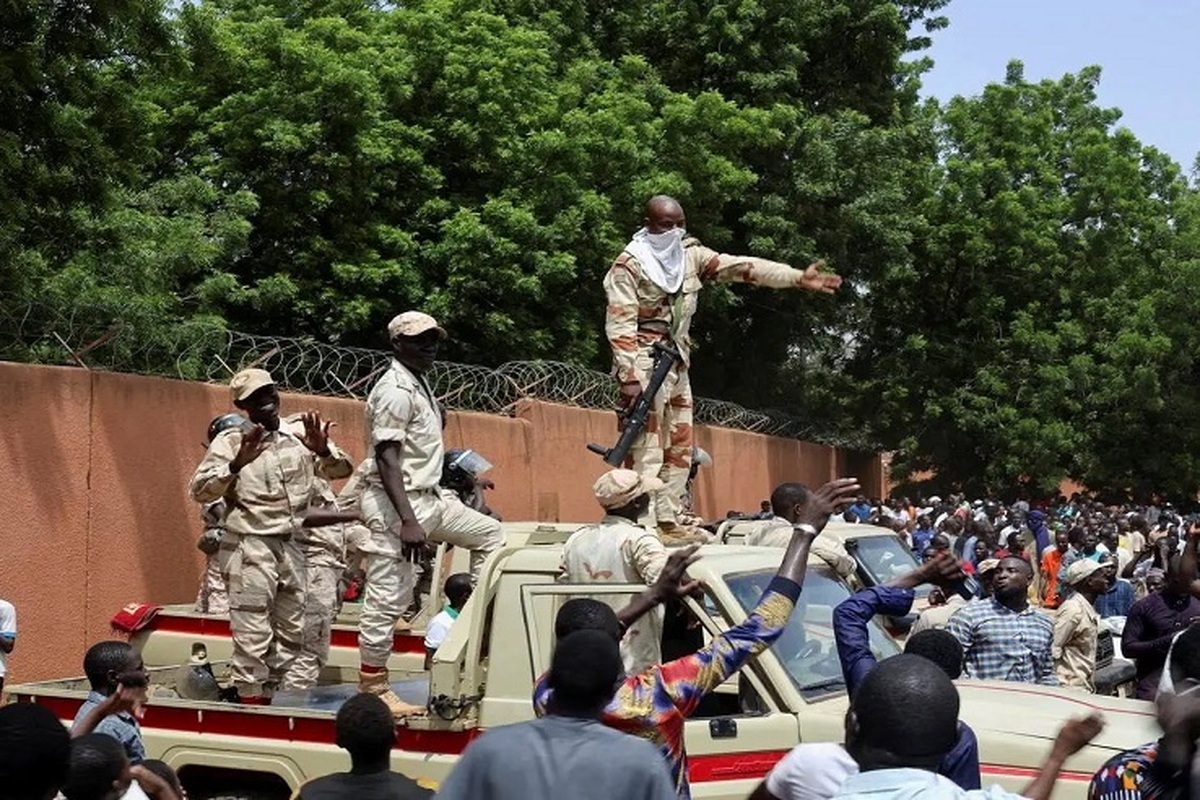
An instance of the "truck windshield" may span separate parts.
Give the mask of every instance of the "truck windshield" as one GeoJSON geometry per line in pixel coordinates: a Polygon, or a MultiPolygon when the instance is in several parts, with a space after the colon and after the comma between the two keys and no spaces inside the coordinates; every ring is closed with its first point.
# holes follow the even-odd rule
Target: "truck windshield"
{"type": "MultiPolygon", "coordinates": [[[[882,535],[846,539],[847,549],[870,580],[871,585],[881,584],[906,574],[917,568],[919,564],[909,549],[895,535],[882,535]]],[[[928,595],[930,588],[926,583],[915,589],[916,597],[923,598],[928,595]]]]}
{"type": "MultiPolygon", "coordinates": [[[[809,567],[799,603],[782,635],[771,648],[805,699],[814,699],[846,691],[833,633],[832,620],[833,609],[850,595],[847,587],[822,570],[809,567]]],[[[748,614],[752,611],[775,573],[764,571],[725,575],[725,580],[739,603],[748,614]]],[[[883,659],[899,653],[898,647],[876,622],[869,627],[871,649],[878,659],[883,659]]]]}

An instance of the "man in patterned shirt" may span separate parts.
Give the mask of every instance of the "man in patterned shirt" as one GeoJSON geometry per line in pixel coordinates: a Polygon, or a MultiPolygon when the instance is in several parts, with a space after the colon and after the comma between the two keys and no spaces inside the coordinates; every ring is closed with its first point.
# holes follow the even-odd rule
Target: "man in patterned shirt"
{"type": "MultiPolygon", "coordinates": [[[[768,648],[781,636],[798,599],[806,572],[810,546],[834,511],[852,501],[859,489],[856,479],[838,479],[811,493],[808,504],[793,509],[790,518],[794,533],[778,571],[747,620],[731,628],[696,653],[659,665],[655,665],[625,678],[600,718],[609,727],[644,738],[658,746],[668,763],[679,798],[690,798],[684,742],[684,724],[703,700],[753,656],[768,648]]],[[[576,630],[588,628],[602,629],[619,641],[622,628],[668,596],[662,579],[652,589],[616,616],[606,604],[582,598],[566,602],[556,618],[555,635],[560,640],[576,630]]],[[[539,679],[534,691],[534,707],[539,716],[544,715],[552,695],[545,675],[539,679]]],[[[682,573],[677,555],[673,555],[661,575],[672,581],[682,573]]]]}
{"type": "Polygon", "coordinates": [[[683,535],[678,523],[692,456],[692,399],[689,376],[691,338],[689,332],[701,287],[708,282],[740,282],[776,288],[799,288],[831,295],[843,282],[839,276],[821,272],[822,261],[801,270],[765,259],[716,253],[685,233],[685,213],[676,199],[658,195],[646,202],[644,228],[639,230],[611,266],[603,282],[607,298],[606,333],[613,352],[614,375],[619,383],[621,404],[626,407],[634,402],[648,382],[653,364],[652,344],[661,341],[673,344],[681,356],[654,399],[653,416],[631,450],[631,467],[645,476],[661,478],[665,487],[655,495],[653,514],[664,535],[683,535]]]}
{"type": "Polygon", "coordinates": [[[1159,740],[1119,753],[1104,764],[1091,779],[1088,789],[1088,800],[1181,800],[1189,796],[1189,771],[1196,748],[1195,741],[1200,729],[1200,627],[1191,626],[1176,638],[1172,647],[1168,667],[1171,679],[1158,696],[1158,719],[1164,733],[1159,740]]]}
{"type": "Polygon", "coordinates": [[[964,606],[951,617],[946,629],[962,643],[965,655],[964,676],[972,678],[1058,685],[1051,650],[1054,626],[1049,617],[1029,605],[1028,590],[1032,577],[1032,566],[1022,558],[1011,556],[1000,560],[994,572],[992,596],[964,606]]]}

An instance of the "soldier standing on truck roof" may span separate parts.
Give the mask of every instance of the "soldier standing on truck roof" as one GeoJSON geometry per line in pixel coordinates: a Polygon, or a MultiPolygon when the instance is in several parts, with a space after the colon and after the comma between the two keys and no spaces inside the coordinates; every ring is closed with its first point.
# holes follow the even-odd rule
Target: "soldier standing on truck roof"
{"type": "MultiPolygon", "coordinates": [[[[657,535],[637,522],[650,507],[650,493],[661,488],[661,482],[655,477],[643,477],[633,470],[617,469],[605,473],[594,483],[593,492],[606,515],[599,523],[580,528],[569,537],[563,548],[560,578],[570,583],[643,583],[649,585],[656,581],[667,561],[667,550],[657,535]]],[[[660,662],[663,617],[661,609],[656,609],[628,627],[621,641],[621,652],[626,674],[634,674],[649,666],[660,662]]],[[[631,596],[609,594],[596,597],[618,611],[631,601],[631,596]]]]}
{"type": "Polygon", "coordinates": [[[453,492],[439,487],[444,461],[442,413],[425,376],[436,360],[439,344],[447,335],[432,316],[410,310],[393,318],[387,328],[394,353],[392,364],[371,390],[365,407],[374,467],[369,474],[361,503],[363,516],[372,535],[360,548],[367,554],[366,590],[360,620],[360,690],[379,695],[397,718],[422,711],[402,701],[390,688],[387,669],[395,625],[411,601],[417,577],[416,552],[427,538],[470,549],[470,574],[474,583],[478,578],[485,557],[505,542],[500,522],[466,506],[453,492]]]}
{"type": "Polygon", "coordinates": [[[619,383],[621,407],[632,405],[648,382],[653,366],[652,344],[663,340],[674,345],[681,357],[666,378],[654,401],[654,410],[645,430],[631,449],[629,465],[645,476],[661,478],[665,487],[654,495],[653,515],[662,535],[674,538],[683,532],[678,520],[692,456],[692,398],[689,375],[691,341],[689,331],[701,287],[708,282],[741,282],[776,288],[797,288],[832,294],[843,282],[839,276],[821,271],[822,261],[801,270],[760,258],[719,254],[685,233],[685,214],[677,199],[661,195],[650,198],[645,207],[645,227],[638,231],[613,263],[603,282],[607,298],[606,333],[613,352],[613,373],[619,383]]]}
{"type": "Polygon", "coordinates": [[[272,376],[263,369],[247,369],[235,374],[230,384],[233,402],[255,426],[247,432],[234,427],[217,435],[191,479],[190,492],[195,501],[205,503],[224,497],[229,505],[219,559],[229,592],[232,641],[231,675],[241,703],[268,704],[272,688],[295,688],[295,658],[302,644],[305,585],[305,558],[294,538],[313,499],[315,475],[335,480],[350,475],[354,465],[328,438],[329,425],[315,412],[306,412],[299,419],[303,432],[295,432],[279,418],[279,394],[272,376]]]}

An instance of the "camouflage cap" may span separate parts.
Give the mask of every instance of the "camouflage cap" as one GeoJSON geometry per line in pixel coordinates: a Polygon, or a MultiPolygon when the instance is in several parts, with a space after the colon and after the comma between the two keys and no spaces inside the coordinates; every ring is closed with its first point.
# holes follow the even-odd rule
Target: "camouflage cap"
{"type": "Polygon", "coordinates": [[[606,509],[620,508],[629,504],[639,496],[662,488],[664,484],[656,477],[641,477],[636,471],[624,469],[614,469],[601,476],[593,485],[593,491],[600,505],[606,509]]]}
{"type": "Polygon", "coordinates": [[[439,326],[437,320],[433,317],[420,311],[406,311],[394,317],[389,323],[387,327],[389,338],[394,339],[400,336],[410,337],[419,335],[429,330],[436,330],[442,339],[448,338],[445,330],[439,326]]]}
{"type": "Polygon", "coordinates": [[[244,400],[256,391],[264,386],[275,385],[275,381],[268,371],[256,368],[241,370],[230,380],[230,387],[232,398],[235,402],[244,400]]]}

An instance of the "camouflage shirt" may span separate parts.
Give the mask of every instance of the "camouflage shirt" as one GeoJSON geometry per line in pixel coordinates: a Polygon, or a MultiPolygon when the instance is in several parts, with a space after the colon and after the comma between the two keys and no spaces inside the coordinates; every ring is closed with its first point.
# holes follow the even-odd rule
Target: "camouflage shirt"
{"type": "Polygon", "coordinates": [[[603,282],[607,298],[606,334],[613,351],[615,375],[621,383],[639,382],[639,376],[635,365],[638,350],[664,338],[673,341],[681,355],[685,366],[690,364],[690,324],[696,310],[698,293],[705,282],[739,282],[775,288],[799,288],[804,272],[784,264],[754,257],[722,254],[703,246],[698,239],[689,236],[683,241],[685,250],[683,284],[677,293],[669,294],[645,276],[637,259],[629,252],[621,252],[610,268],[603,282]]]}

